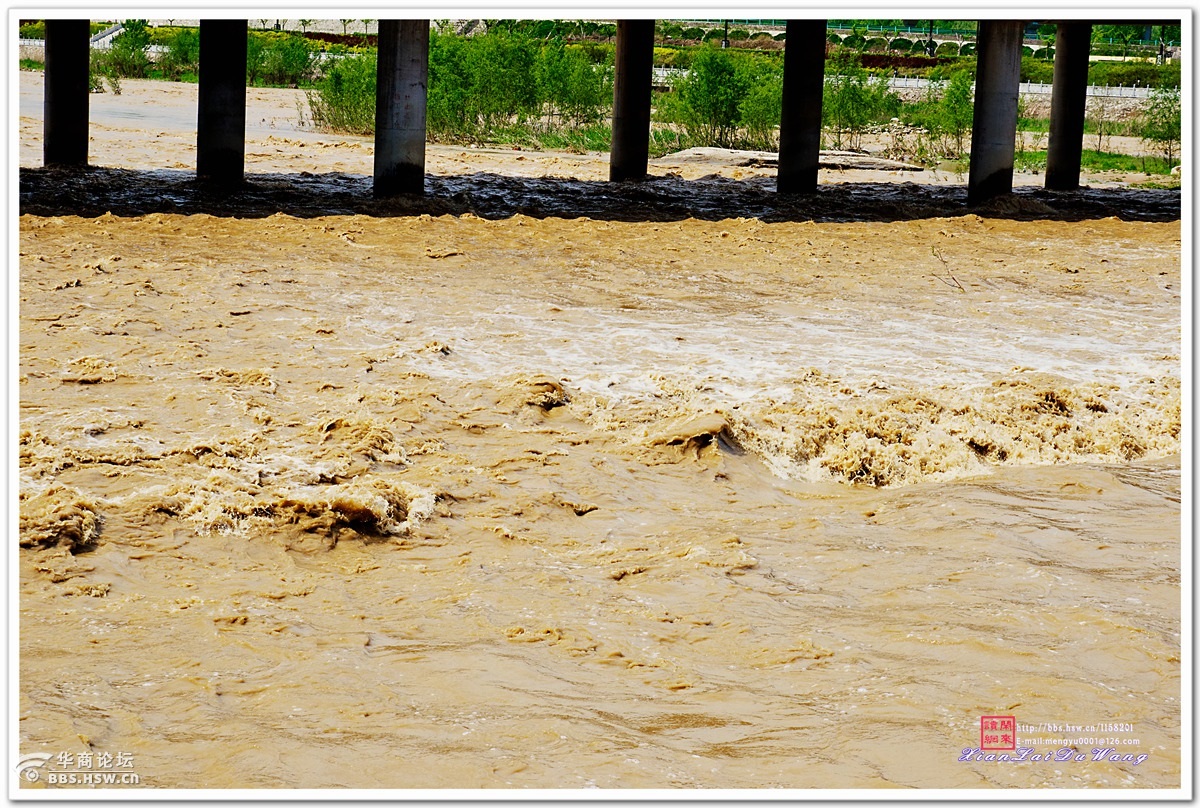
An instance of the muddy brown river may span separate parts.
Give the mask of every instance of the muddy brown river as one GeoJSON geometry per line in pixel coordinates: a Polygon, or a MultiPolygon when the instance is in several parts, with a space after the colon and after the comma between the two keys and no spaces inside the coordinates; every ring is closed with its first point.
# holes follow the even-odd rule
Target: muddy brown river
{"type": "Polygon", "coordinates": [[[1033,190],[973,213],[952,181],[829,171],[815,201],[775,202],[772,170],[716,156],[658,161],[645,187],[606,186],[603,155],[537,155],[444,147],[432,152],[428,200],[369,203],[369,146],[308,132],[290,135],[239,197],[218,196],[189,179],[185,132],[121,128],[127,156],[101,132],[88,173],[37,170],[40,121],[21,119],[19,450],[19,754],[51,754],[27,788],[59,788],[50,773],[136,772],[138,788],[482,789],[1179,788],[1181,784],[1181,228],[1178,193],[1095,190],[1056,196],[1033,190]],[[296,166],[305,148],[345,165],[296,166]],[[991,739],[984,716],[1011,717],[991,739]]]}

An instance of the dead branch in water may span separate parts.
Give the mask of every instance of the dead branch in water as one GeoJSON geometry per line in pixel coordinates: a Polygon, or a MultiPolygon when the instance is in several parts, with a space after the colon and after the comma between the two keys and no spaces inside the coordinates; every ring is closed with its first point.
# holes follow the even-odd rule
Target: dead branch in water
{"type": "Polygon", "coordinates": [[[949,270],[948,263],[937,247],[932,247],[931,251],[941,262],[946,270],[946,277],[941,277],[935,273],[931,273],[936,279],[965,293],[967,291],[954,275],[949,270]]]}

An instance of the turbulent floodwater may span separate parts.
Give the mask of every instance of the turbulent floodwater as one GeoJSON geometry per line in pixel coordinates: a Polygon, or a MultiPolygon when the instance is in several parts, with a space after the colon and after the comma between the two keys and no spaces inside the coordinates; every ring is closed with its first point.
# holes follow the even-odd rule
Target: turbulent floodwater
{"type": "Polygon", "coordinates": [[[142,788],[463,788],[1176,787],[1180,786],[1181,234],[1178,193],[1095,188],[1065,195],[1028,188],[965,216],[963,183],[916,173],[825,171],[819,194],[783,200],[773,192],[774,167],[737,155],[673,155],[653,162],[650,182],[610,185],[604,157],[432,148],[426,198],[371,201],[369,144],[298,132],[295,93],[251,92],[247,185],[231,196],[194,182],[194,86],[128,82],[123,96],[94,96],[90,170],[40,170],[40,77],[21,75],[20,194],[19,752],[53,755],[27,787],[48,787],[52,771],[135,773],[142,788]],[[1013,716],[1023,763],[978,756],[981,716],[1013,716]]]}
{"type": "Polygon", "coordinates": [[[21,217],[20,750],[128,753],[144,787],[1172,787],[1180,784],[1180,222],[1024,221],[968,215],[888,223],[737,220],[649,222],[450,216],[259,218],[155,214],[21,217]],[[978,740],[981,715],[1015,715],[1022,744],[1040,753],[1109,736],[1144,759],[1006,763],[959,759],[978,740]],[[1089,725],[1115,723],[1108,733],[1056,732],[1041,725],[1089,725]]]}

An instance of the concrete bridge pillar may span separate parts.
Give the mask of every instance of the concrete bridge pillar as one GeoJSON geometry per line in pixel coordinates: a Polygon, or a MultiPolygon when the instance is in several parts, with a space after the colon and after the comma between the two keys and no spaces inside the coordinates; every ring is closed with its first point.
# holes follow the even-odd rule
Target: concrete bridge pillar
{"type": "Polygon", "coordinates": [[[246,66],[248,26],[246,20],[200,20],[197,144],[197,177],[218,183],[234,185],[242,182],[244,177],[246,106],[246,66]]]}
{"type": "Polygon", "coordinates": [[[610,181],[641,180],[647,176],[648,161],[653,63],[654,20],[617,20],[612,141],[610,159],[610,181]]]}
{"type": "Polygon", "coordinates": [[[429,20],[379,20],[374,165],[374,195],[380,198],[404,193],[419,194],[424,192],[428,72],[430,27],[429,20]]]}
{"type": "Polygon", "coordinates": [[[818,179],[826,41],[826,20],[788,20],[786,28],[777,186],[778,193],[810,193],[816,190],[818,179]]]}
{"type": "Polygon", "coordinates": [[[1045,187],[1052,190],[1073,190],[1079,187],[1087,95],[1089,58],[1092,26],[1087,22],[1058,22],[1057,27],[1045,187]]]}
{"type": "Polygon", "coordinates": [[[1022,21],[983,20],[979,22],[977,43],[977,68],[968,189],[968,205],[976,205],[1012,190],[1020,76],[1020,64],[1024,25],[1022,21]]]}
{"type": "Polygon", "coordinates": [[[43,157],[44,165],[82,166],[87,165],[89,126],[89,89],[90,29],[88,20],[61,20],[46,20],[45,59],[43,157]]]}

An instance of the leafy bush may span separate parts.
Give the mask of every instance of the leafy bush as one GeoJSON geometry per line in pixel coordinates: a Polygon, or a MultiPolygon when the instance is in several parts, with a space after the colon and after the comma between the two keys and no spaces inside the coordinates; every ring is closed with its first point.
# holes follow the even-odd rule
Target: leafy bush
{"type": "Polygon", "coordinates": [[[974,59],[959,59],[947,61],[932,68],[929,72],[929,78],[936,81],[948,81],[958,73],[965,72],[974,80],[977,65],[974,59]]]}
{"type": "Polygon", "coordinates": [[[1032,56],[1023,56],[1021,60],[1020,81],[1024,82],[1043,83],[1049,84],[1053,82],[1053,63],[1037,59],[1032,56]]]}
{"type": "Polygon", "coordinates": [[[696,54],[688,74],[677,83],[672,92],[679,103],[677,117],[692,137],[704,144],[728,147],[733,146],[739,120],[738,103],[747,89],[740,84],[732,56],[728,53],[710,46],[696,54]]]}
{"type": "Polygon", "coordinates": [[[895,38],[889,44],[889,49],[897,52],[904,53],[911,51],[913,47],[913,43],[911,40],[904,38],[895,38]]]}
{"type": "Polygon", "coordinates": [[[1151,95],[1149,102],[1139,117],[1141,140],[1159,150],[1170,169],[1178,155],[1181,142],[1181,91],[1173,88],[1156,88],[1151,95]]]}
{"type": "Polygon", "coordinates": [[[965,150],[965,139],[973,124],[972,76],[970,71],[960,70],[952,74],[944,89],[931,86],[926,100],[912,107],[905,116],[908,122],[921,126],[929,131],[934,146],[940,157],[961,157],[965,150]]]}
{"type": "Polygon", "coordinates": [[[561,44],[551,44],[544,48],[540,55],[538,70],[538,88],[540,99],[547,108],[546,114],[559,114],[577,128],[598,122],[611,101],[613,69],[610,63],[599,71],[582,51],[565,47],[561,44]]]}
{"type": "Polygon", "coordinates": [[[746,29],[736,28],[738,29],[730,29],[728,36],[729,40],[734,41],[734,40],[741,41],[750,39],[750,32],[746,29]]]}
{"type": "Polygon", "coordinates": [[[757,60],[745,64],[755,66],[753,71],[746,69],[744,73],[747,90],[739,105],[739,122],[745,133],[743,144],[750,148],[770,151],[778,149],[777,131],[782,115],[782,68],[776,69],[769,63],[757,60]]]}
{"type": "Polygon", "coordinates": [[[189,73],[194,74],[198,73],[199,50],[199,34],[198,29],[186,28],[175,29],[166,45],[167,50],[158,61],[158,67],[166,78],[177,80],[189,73]]]}
{"type": "Polygon", "coordinates": [[[688,49],[667,48],[655,47],[653,51],[653,63],[655,67],[686,69],[690,66],[695,51],[688,49]]]}
{"type": "Polygon", "coordinates": [[[146,50],[151,42],[146,20],[125,20],[123,24],[124,28],[112,41],[111,47],[104,58],[104,65],[111,74],[121,78],[145,78],[149,73],[150,61],[146,50]]]}
{"type": "Polygon", "coordinates": [[[532,30],[530,32],[535,38],[542,39],[546,39],[555,36],[561,36],[562,34],[559,30],[559,25],[557,21],[551,20],[538,20],[533,22],[532,30]]]}
{"type": "Polygon", "coordinates": [[[899,99],[889,91],[886,80],[871,78],[857,55],[840,49],[835,54],[827,71],[828,78],[825,84],[822,112],[823,122],[832,136],[834,149],[858,149],[861,145],[861,135],[870,124],[886,120],[899,110],[899,99]]]}
{"type": "Polygon", "coordinates": [[[691,145],[772,149],[777,143],[776,129],[781,116],[782,66],[778,59],[767,59],[747,52],[724,50],[710,45],[694,52],[689,74],[676,80],[671,92],[657,101],[655,114],[659,121],[681,125],[691,145]]]}
{"type": "Polygon", "coordinates": [[[959,56],[959,44],[954,42],[947,41],[940,44],[937,47],[934,54],[936,56],[959,56]]]}
{"type": "Polygon", "coordinates": [[[315,90],[307,93],[311,117],[316,126],[329,130],[359,134],[370,134],[374,132],[376,83],[376,55],[373,50],[365,53],[348,55],[334,60],[315,90]]]}
{"type": "Polygon", "coordinates": [[[263,54],[262,73],[263,83],[270,85],[295,87],[310,78],[317,64],[318,55],[303,37],[290,34],[285,35],[267,40],[263,54]]]}
{"type": "Polygon", "coordinates": [[[1089,83],[1107,86],[1131,86],[1135,85],[1153,87],[1180,87],[1181,67],[1178,62],[1168,63],[1160,66],[1149,62],[1123,62],[1103,61],[1091,64],[1089,68],[1089,83]]]}
{"type": "Polygon", "coordinates": [[[701,28],[692,26],[685,29],[681,33],[681,38],[689,40],[700,40],[704,34],[704,30],[701,28]]]}
{"type": "Polygon", "coordinates": [[[612,48],[592,44],[566,45],[559,41],[540,42],[494,28],[486,34],[465,38],[431,31],[428,86],[427,129],[432,140],[480,142],[507,137],[528,143],[532,137],[542,144],[553,133],[564,135],[570,131],[589,131],[588,142],[595,142],[597,126],[612,102],[612,48]],[[598,64],[593,60],[598,54],[603,60],[598,64]]]}

